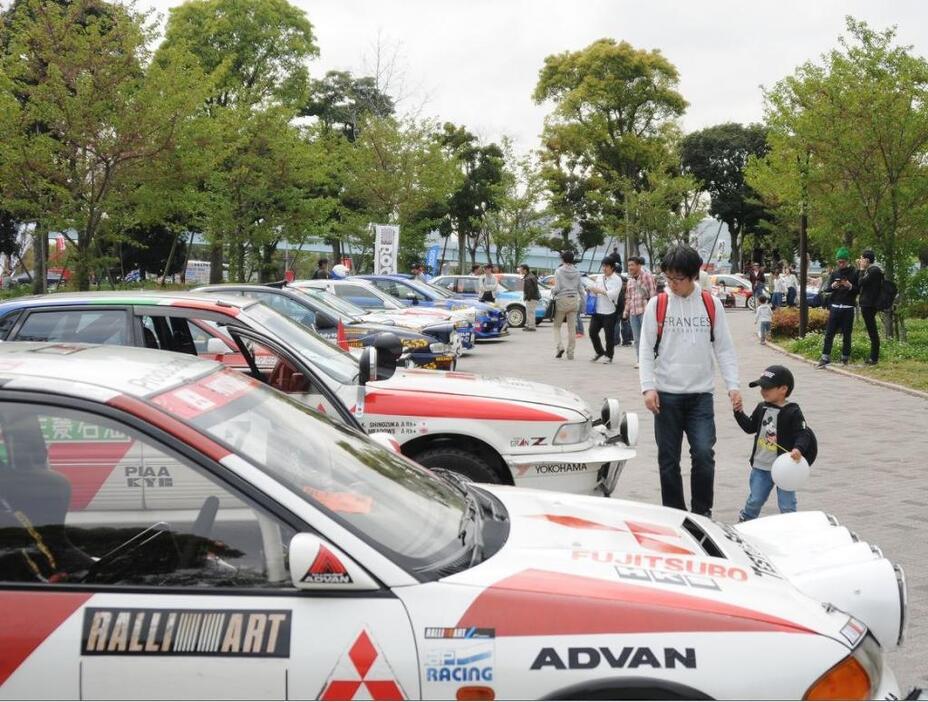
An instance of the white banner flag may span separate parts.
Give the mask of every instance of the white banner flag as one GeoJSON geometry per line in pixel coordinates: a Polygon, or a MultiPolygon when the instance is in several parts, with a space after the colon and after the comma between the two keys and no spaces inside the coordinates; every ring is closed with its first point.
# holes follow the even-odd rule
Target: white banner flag
{"type": "Polygon", "coordinates": [[[397,272],[397,263],[399,232],[399,227],[391,225],[374,225],[375,234],[374,274],[393,274],[397,272]]]}

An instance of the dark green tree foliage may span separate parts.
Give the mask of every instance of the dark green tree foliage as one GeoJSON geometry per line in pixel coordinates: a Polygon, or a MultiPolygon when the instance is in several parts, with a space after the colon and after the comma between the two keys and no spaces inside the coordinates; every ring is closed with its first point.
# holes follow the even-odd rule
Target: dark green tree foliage
{"type": "Polygon", "coordinates": [[[437,137],[443,148],[456,159],[463,176],[462,182],[452,193],[448,202],[448,220],[451,231],[457,231],[460,269],[465,272],[464,250],[468,250],[473,264],[482,237],[485,233],[485,216],[499,209],[499,201],[503,194],[505,158],[502,149],[496,144],[481,145],[477,137],[464,128],[446,122],[441,132],[437,137]]]}
{"type": "Polygon", "coordinates": [[[183,270],[187,257],[187,245],[184,240],[179,239],[172,227],[162,224],[136,226],[125,231],[126,241],[115,247],[114,254],[120,261],[120,276],[138,268],[147,274],[168,276],[178,274],[183,270]],[[170,265],[167,264],[170,256],[170,265]]]}
{"type": "Polygon", "coordinates": [[[736,123],[727,123],[714,126],[689,134],[684,138],[681,149],[681,160],[684,171],[693,176],[711,197],[710,214],[727,225],[731,234],[730,260],[734,271],[741,270],[743,235],[763,231],[762,222],[770,217],[759,196],[745,181],[745,168],[750,157],[762,158],[767,152],[766,129],[758,123],[746,126],[736,123]]]}
{"type": "Polygon", "coordinates": [[[355,141],[360,122],[367,116],[388,117],[394,114],[395,106],[392,98],[380,90],[374,78],[369,76],[356,78],[346,71],[329,71],[322,79],[310,81],[308,100],[300,112],[300,116],[317,118],[325,131],[336,130],[340,132],[351,142],[355,141]]]}

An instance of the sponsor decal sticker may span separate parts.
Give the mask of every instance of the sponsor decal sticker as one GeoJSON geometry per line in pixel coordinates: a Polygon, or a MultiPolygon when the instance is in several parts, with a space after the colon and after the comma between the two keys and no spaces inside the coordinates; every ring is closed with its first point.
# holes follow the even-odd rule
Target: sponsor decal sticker
{"type": "Polygon", "coordinates": [[[645,582],[711,590],[717,590],[721,589],[715,580],[707,576],[693,575],[687,575],[627,566],[615,566],[616,573],[621,578],[634,581],[645,582]]]}
{"type": "Polygon", "coordinates": [[[621,526],[605,524],[567,515],[558,515],[543,514],[539,515],[531,515],[532,518],[541,519],[569,528],[602,531],[625,532],[631,534],[640,546],[649,550],[673,554],[693,555],[692,551],[673,542],[682,542],[682,537],[679,531],[662,525],[628,521],[620,522],[621,526]]]}
{"type": "Polygon", "coordinates": [[[350,584],[353,582],[342,562],[322,543],[314,560],[301,581],[317,584],[350,584]]]}
{"type": "Polygon", "coordinates": [[[548,667],[557,670],[573,670],[596,669],[602,666],[612,669],[633,669],[645,667],[655,669],[674,669],[678,667],[693,669],[697,667],[695,648],[680,649],[671,647],[653,649],[649,647],[625,647],[621,648],[599,647],[570,647],[559,653],[554,647],[545,647],[540,650],[530,668],[532,670],[541,670],[548,667]]]}
{"type": "Polygon", "coordinates": [[[430,627],[425,630],[426,642],[434,645],[426,647],[423,654],[425,681],[434,683],[449,682],[457,683],[470,682],[492,682],[495,656],[495,630],[491,628],[475,627],[454,627],[450,628],[430,627]]]}
{"type": "Polygon", "coordinates": [[[269,658],[287,658],[290,654],[291,610],[218,610],[113,608],[85,608],[81,648],[81,655],[128,656],[219,656],[269,658]]]}
{"type": "MultiPolygon", "coordinates": [[[[571,473],[587,471],[591,467],[584,463],[556,463],[554,464],[537,464],[534,466],[536,475],[571,473]]],[[[592,468],[595,469],[594,465],[592,468]]]]}
{"type": "Polygon", "coordinates": [[[384,700],[401,700],[409,699],[400,686],[392,669],[382,651],[367,630],[362,630],[346,653],[342,654],[330,674],[317,698],[321,700],[348,700],[361,699],[384,700]]]}
{"type": "Polygon", "coordinates": [[[739,581],[746,581],[749,576],[748,571],[742,568],[681,557],[659,556],[644,554],[635,554],[604,550],[588,550],[574,549],[572,553],[572,560],[591,560],[595,562],[650,569],[667,572],[739,581]]]}
{"type": "Polygon", "coordinates": [[[851,646],[856,646],[866,632],[868,630],[865,625],[851,617],[846,624],[841,630],[841,633],[851,646]]]}
{"type": "Polygon", "coordinates": [[[727,538],[740,546],[752,564],[752,570],[759,576],[768,576],[778,578],[782,577],[774,566],[766,557],[766,556],[755,547],[744,539],[739,532],[728,525],[717,522],[714,522],[720,527],[727,538]]]}
{"type": "Polygon", "coordinates": [[[173,487],[173,478],[167,466],[157,466],[131,465],[124,467],[127,488],[168,488],[173,487]]]}

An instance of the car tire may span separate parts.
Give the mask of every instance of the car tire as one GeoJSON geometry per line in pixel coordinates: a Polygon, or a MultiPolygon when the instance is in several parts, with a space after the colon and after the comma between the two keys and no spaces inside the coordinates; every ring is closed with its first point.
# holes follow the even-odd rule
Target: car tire
{"type": "Polygon", "coordinates": [[[507,320],[510,327],[517,328],[524,326],[526,319],[526,312],[524,308],[515,305],[507,308],[507,320]]]}
{"type": "Polygon", "coordinates": [[[410,457],[427,468],[441,468],[457,473],[474,482],[499,484],[501,481],[499,477],[489,464],[481,457],[469,451],[450,447],[435,447],[410,457]]]}
{"type": "Polygon", "coordinates": [[[748,299],[746,305],[749,310],[754,311],[757,305],[756,296],[752,294],[748,299]]]}

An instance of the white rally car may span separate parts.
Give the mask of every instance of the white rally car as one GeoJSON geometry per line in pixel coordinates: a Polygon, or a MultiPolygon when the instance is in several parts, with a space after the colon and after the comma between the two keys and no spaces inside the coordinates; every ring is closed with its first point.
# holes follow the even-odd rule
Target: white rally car
{"type": "Polygon", "coordinates": [[[426,466],[448,468],[479,482],[496,482],[587,494],[612,494],[625,462],[635,456],[637,415],[621,412],[617,399],[607,399],[597,417],[580,397],[557,387],[508,378],[490,378],[464,373],[394,368],[402,346],[397,342],[394,355],[384,349],[374,375],[360,376],[358,359],[264,304],[242,297],[221,298],[214,294],[114,293],[84,293],[16,299],[0,304],[0,337],[7,341],[87,341],[158,348],[219,359],[344,422],[349,411],[367,431],[392,433],[403,453],[426,466]]]}
{"type": "Polygon", "coordinates": [[[903,639],[906,611],[905,578],[881,553],[820,512],[763,518],[735,529],[684,512],[630,502],[466,483],[430,471],[228,368],[185,355],[142,349],[39,343],[0,344],[0,699],[460,699],[898,699],[901,693],[883,655],[903,639]]]}

